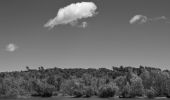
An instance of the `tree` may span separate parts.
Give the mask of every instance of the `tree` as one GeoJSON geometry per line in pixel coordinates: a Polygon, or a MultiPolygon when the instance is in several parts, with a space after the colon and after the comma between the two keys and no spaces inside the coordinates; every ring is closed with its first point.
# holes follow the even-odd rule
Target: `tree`
{"type": "Polygon", "coordinates": [[[145,89],[150,89],[152,85],[152,82],[151,77],[149,71],[148,71],[144,69],[140,76],[142,80],[143,85],[145,89]]]}
{"type": "Polygon", "coordinates": [[[117,77],[114,81],[119,88],[120,94],[122,94],[120,93],[124,90],[123,89],[127,82],[126,77],[127,76],[121,76],[117,77]]]}
{"type": "Polygon", "coordinates": [[[120,96],[119,94],[120,97],[125,98],[129,98],[130,97],[131,87],[128,81],[127,83],[123,88],[121,94],[120,96]]]}
{"type": "Polygon", "coordinates": [[[169,74],[165,72],[157,71],[152,71],[151,74],[151,78],[153,87],[156,92],[156,96],[164,96],[165,94],[166,87],[166,83],[165,83],[169,76],[169,74]]]}
{"type": "Polygon", "coordinates": [[[149,98],[154,98],[155,96],[155,91],[152,87],[151,89],[146,89],[145,91],[145,95],[149,98]]]}
{"type": "Polygon", "coordinates": [[[7,77],[9,78],[1,79],[0,80],[0,97],[16,97],[21,95],[26,91],[22,91],[24,90],[20,87],[19,88],[19,83],[16,79],[12,77],[7,77]]]}
{"type": "Polygon", "coordinates": [[[26,66],[27,71],[31,71],[30,70],[29,66],[26,66]]]}
{"type": "Polygon", "coordinates": [[[145,67],[141,66],[140,68],[129,67],[125,67],[121,66],[120,68],[114,67],[113,66],[113,70],[108,69],[104,68],[94,69],[81,69],[83,68],[68,69],[56,68],[44,69],[44,67],[39,67],[39,70],[33,69],[29,69],[29,67],[28,66],[26,71],[2,72],[0,74],[0,97],[9,96],[9,97],[16,96],[25,96],[29,95],[46,96],[51,96],[59,93],[63,93],[63,95],[68,95],[76,97],[89,97],[94,95],[98,95],[101,97],[111,97],[117,95],[117,92],[120,97],[128,97],[143,96],[144,94],[150,98],[154,96],[165,96],[170,97],[170,71],[167,70],[163,71],[159,70],[161,69],[150,67],[145,67]]]}
{"type": "Polygon", "coordinates": [[[31,95],[36,96],[48,97],[52,96],[54,89],[54,87],[53,86],[48,84],[45,80],[34,80],[32,83],[32,85],[34,89],[34,90],[36,93],[31,95]]]}
{"type": "Polygon", "coordinates": [[[52,76],[51,76],[47,79],[47,83],[54,86],[58,92],[59,90],[60,92],[60,88],[63,81],[64,81],[63,77],[55,75],[54,75],[52,76]]]}
{"type": "Polygon", "coordinates": [[[115,83],[108,83],[110,84],[106,84],[100,87],[99,92],[99,97],[105,98],[110,97],[111,97],[115,96],[119,89],[118,86],[117,87],[115,83]]]}
{"type": "Polygon", "coordinates": [[[83,95],[83,86],[80,81],[82,80],[79,79],[68,79],[70,80],[65,80],[62,85],[61,88],[63,93],[71,96],[79,97],[83,95]]]}
{"type": "Polygon", "coordinates": [[[166,80],[165,84],[166,84],[165,94],[169,99],[170,97],[170,78],[166,80]]]}
{"type": "Polygon", "coordinates": [[[144,88],[142,83],[142,79],[136,75],[137,76],[134,75],[130,80],[130,85],[131,89],[130,93],[131,97],[142,96],[144,93],[144,88]]]}
{"type": "Polygon", "coordinates": [[[95,95],[95,91],[93,87],[91,86],[84,86],[83,89],[83,95],[86,97],[90,97],[94,95],[95,95]]]}

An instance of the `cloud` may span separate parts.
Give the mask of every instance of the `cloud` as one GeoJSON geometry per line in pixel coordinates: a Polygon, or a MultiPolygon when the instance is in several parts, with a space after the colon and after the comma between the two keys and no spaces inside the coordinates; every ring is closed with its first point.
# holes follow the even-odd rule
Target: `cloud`
{"type": "Polygon", "coordinates": [[[8,44],[6,47],[6,51],[11,52],[17,51],[15,50],[18,49],[18,46],[12,43],[8,44]]]}
{"type": "Polygon", "coordinates": [[[146,16],[140,15],[136,15],[130,19],[129,23],[132,24],[137,24],[135,23],[141,24],[146,23],[148,19],[146,16]]]}
{"type": "Polygon", "coordinates": [[[142,24],[150,22],[163,20],[167,20],[168,19],[164,16],[157,17],[153,18],[148,18],[147,16],[141,15],[136,15],[132,17],[129,22],[131,24],[142,24]]]}
{"type": "Polygon", "coordinates": [[[86,28],[88,24],[87,22],[83,22],[79,24],[79,22],[77,21],[73,21],[75,22],[71,22],[70,25],[76,27],[82,28],[86,28]]]}
{"type": "MultiPolygon", "coordinates": [[[[78,20],[85,18],[87,18],[95,16],[97,14],[96,9],[97,11],[97,5],[96,7],[95,3],[91,2],[80,2],[76,3],[73,3],[63,8],[61,8],[59,9],[56,17],[52,19],[51,19],[43,26],[46,27],[53,28],[54,26],[61,25],[69,24],[73,26],[76,26],[78,24],[78,20]]],[[[83,28],[87,26],[87,22],[83,22],[81,23],[83,28]]]]}
{"type": "Polygon", "coordinates": [[[157,20],[155,21],[160,20],[165,20],[169,19],[164,16],[160,16],[162,17],[158,17],[151,19],[153,20],[157,20]]]}
{"type": "Polygon", "coordinates": [[[80,27],[85,28],[87,27],[88,23],[86,22],[82,22],[82,25],[81,23],[80,27]]]}

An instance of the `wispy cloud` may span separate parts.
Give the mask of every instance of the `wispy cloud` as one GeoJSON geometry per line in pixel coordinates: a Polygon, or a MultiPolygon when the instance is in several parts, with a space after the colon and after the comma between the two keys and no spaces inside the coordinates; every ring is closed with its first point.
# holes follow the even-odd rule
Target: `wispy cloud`
{"type": "Polygon", "coordinates": [[[11,52],[13,52],[17,50],[18,48],[18,46],[12,43],[8,44],[6,47],[6,51],[11,52]]]}
{"type": "MultiPolygon", "coordinates": [[[[97,11],[97,5],[96,7],[95,3],[91,2],[79,2],[77,3],[73,3],[63,8],[60,8],[58,12],[56,17],[52,19],[51,19],[43,26],[46,27],[47,27],[51,29],[52,28],[55,26],[62,24],[64,25],[65,24],[69,24],[73,26],[78,26],[78,22],[79,24],[78,20],[85,18],[93,17],[93,16],[97,14],[96,9],[97,11]]],[[[80,27],[84,27],[83,28],[87,27],[87,22],[82,22],[80,25],[80,27]]]]}
{"type": "Polygon", "coordinates": [[[150,22],[163,20],[167,20],[168,19],[164,16],[157,17],[153,18],[148,18],[147,16],[141,15],[136,15],[132,17],[129,22],[131,24],[142,24],[150,22]]]}
{"type": "Polygon", "coordinates": [[[69,24],[72,26],[82,28],[86,28],[88,24],[89,23],[85,22],[79,23],[78,21],[74,21],[69,24]]]}
{"type": "Polygon", "coordinates": [[[161,17],[152,18],[151,20],[155,21],[160,20],[167,20],[168,18],[164,16],[159,16],[161,17]]]}
{"type": "Polygon", "coordinates": [[[86,22],[82,22],[80,26],[80,27],[85,28],[87,27],[88,23],[86,22]]]}

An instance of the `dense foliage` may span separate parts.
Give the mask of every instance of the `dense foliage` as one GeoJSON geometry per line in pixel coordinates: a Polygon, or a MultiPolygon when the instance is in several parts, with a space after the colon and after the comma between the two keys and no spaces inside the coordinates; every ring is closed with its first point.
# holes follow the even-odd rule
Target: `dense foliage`
{"type": "Polygon", "coordinates": [[[101,86],[99,89],[99,97],[105,98],[108,97],[114,97],[118,91],[119,87],[118,89],[118,85],[117,87],[116,84],[111,82],[111,83],[106,84],[101,86]]]}
{"type": "Polygon", "coordinates": [[[87,69],[76,68],[72,69],[64,69],[58,68],[44,69],[43,67],[39,67],[39,69],[30,69],[28,66],[26,71],[6,72],[0,72],[0,97],[8,97],[29,96],[37,96],[48,97],[52,96],[61,95],[79,97],[85,97],[98,96],[104,98],[118,96],[123,98],[144,97],[153,98],[157,96],[163,96],[170,97],[170,71],[166,70],[162,71],[161,69],[150,67],[146,67],[140,66],[139,68],[129,67],[124,67],[122,66],[118,67],[112,67],[112,70],[104,68],[95,69],[91,68],[87,69]]]}

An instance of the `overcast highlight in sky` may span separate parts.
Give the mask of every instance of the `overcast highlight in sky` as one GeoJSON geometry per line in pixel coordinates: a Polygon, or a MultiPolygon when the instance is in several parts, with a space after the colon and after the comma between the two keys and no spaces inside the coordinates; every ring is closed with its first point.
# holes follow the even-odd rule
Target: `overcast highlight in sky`
{"type": "Polygon", "coordinates": [[[139,65],[163,68],[164,69],[170,69],[170,13],[169,0],[103,0],[1,0],[0,5],[0,71],[24,70],[26,66],[37,69],[38,67],[43,66],[46,68],[52,67],[69,68],[81,67],[82,68],[97,68],[101,67],[110,68],[113,66],[121,66],[119,65],[139,67],[139,65]]]}

